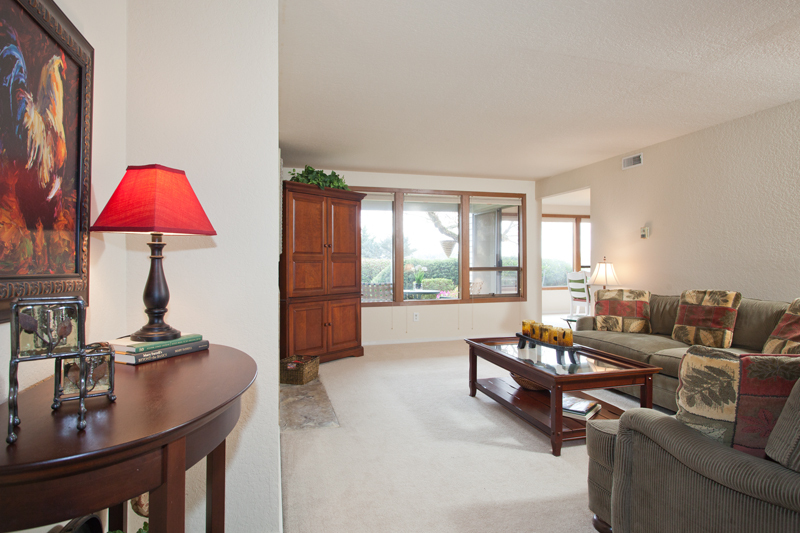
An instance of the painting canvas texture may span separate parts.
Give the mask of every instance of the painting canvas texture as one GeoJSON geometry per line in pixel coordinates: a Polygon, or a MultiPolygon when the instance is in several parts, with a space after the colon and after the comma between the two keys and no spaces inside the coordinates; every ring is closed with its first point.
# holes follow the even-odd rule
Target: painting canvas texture
{"type": "Polygon", "coordinates": [[[76,251],[76,219],[80,170],[80,113],[81,95],[80,70],[75,62],[15,1],[0,0],[0,276],[25,276],[71,274],[77,272],[76,251]]]}

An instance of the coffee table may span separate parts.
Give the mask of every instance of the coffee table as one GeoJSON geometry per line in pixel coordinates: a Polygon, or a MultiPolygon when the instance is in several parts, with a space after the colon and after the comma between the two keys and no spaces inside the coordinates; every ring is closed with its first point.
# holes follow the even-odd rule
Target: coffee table
{"type": "Polygon", "coordinates": [[[563,441],[584,439],[586,435],[585,422],[562,416],[562,394],[567,391],[574,396],[595,400],[603,405],[595,419],[618,419],[624,411],[612,405],[594,398],[580,391],[635,385],[641,386],[640,406],[652,409],[652,384],[653,374],[658,373],[661,368],[582,346],[576,346],[573,363],[566,353],[559,358],[554,348],[540,346],[519,348],[517,337],[465,339],[469,346],[469,378],[470,396],[474,397],[478,389],[536,428],[550,436],[553,455],[560,456],[563,441]],[[510,377],[477,379],[477,361],[479,357],[542,386],[542,390],[530,390],[522,388],[510,377]]]}

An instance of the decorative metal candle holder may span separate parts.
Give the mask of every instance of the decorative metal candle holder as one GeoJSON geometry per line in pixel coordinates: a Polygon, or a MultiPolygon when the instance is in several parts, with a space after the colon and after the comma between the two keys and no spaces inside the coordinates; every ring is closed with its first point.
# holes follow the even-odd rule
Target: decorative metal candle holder
{"type": "Polygon", "coordinates": [[[20,362],[48,359],[55,359],[54,399],[51,409],[58,409],[64,401],[75,400],[80,401],[78,431],[86,428],[86,415],[85,398],[107,396],[110,401],[115,401],[114,388],[114,351],[107,343],[85,344],[85,302],[79,297],[54,297],[50,298],[37,298],[15,299],[11,301],[11,353],[9,377],[8,421],[8,436],[6,440],[10,445],[18,439],[13,429],[20,424],[18,400],[18,366],[20,362]]]}

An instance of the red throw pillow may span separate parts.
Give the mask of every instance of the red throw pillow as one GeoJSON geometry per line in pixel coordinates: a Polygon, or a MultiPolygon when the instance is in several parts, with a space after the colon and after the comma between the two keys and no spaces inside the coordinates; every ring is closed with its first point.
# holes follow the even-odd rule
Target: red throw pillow
{"type": "Polygon", "coordinates": [[[649,304],[650,292],[641,290],[629,290],[620,289],[616,290],[598,290],[595,294],[595,314],[596,330],[637,333],[650,333],[650,309],[649,304]]]}
{"type": "Polygon", "coordinates": [[[731,346],[736,318],[742,296],[740,292],[709,290],[689,290],[683,292],[681,296],[677,318],[672,333],[672,338],[683,343],[693,345],[701,345],[718,348],[727,348],[731,346]]]}
{"type": "Polygon", "coordinates": [[[700,346],[692,346],[682,359],[679,371],[679,384],[676,396],[678,406],[677,419],[713,439],[757,457],[765,457],[764,448],[795,383],[800,377],[800,357],[791,355],[753,354],[740,355],[700,346]]]}
{"type": "Polygon", "coordinates": [[[800,354],[800,298],[793,301],[763,346],[762,353],[785,354],[800,354]]]}

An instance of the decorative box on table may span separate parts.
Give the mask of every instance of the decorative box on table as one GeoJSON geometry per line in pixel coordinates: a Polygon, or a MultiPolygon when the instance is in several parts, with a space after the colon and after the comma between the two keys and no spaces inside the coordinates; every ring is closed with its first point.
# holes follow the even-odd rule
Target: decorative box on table
{"type": "Polygon", "coordinates": [[[280,383],[287,384],[301,385],[317,379],[319,371],[319,356],[296,356],[285,358],[280,360],[280,383]]]}

